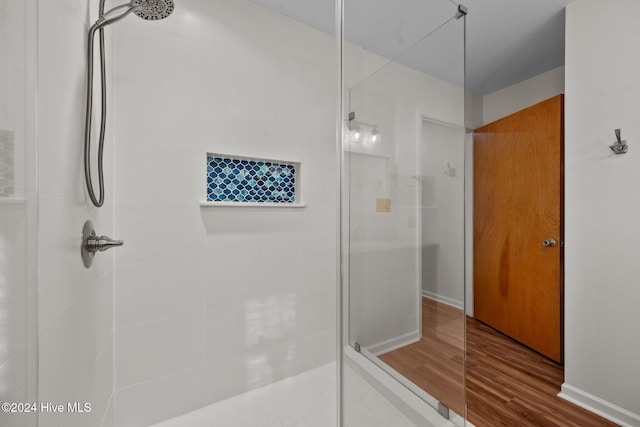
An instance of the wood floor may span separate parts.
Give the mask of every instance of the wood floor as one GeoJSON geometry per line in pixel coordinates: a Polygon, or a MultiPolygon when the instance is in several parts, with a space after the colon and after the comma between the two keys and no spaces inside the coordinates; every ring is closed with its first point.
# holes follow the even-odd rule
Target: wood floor
{"type": "Polygon", "coordinates": [[[518,426],[551,426],[592,427],[617,425],[557,397],[563,378],[563,367],[472,318],[466,318],[467,354],[466,390],[464,384],[464,328],[465,316],[461,310],[423,298],[423,336],[419,342],[380,356],[383,361],[457,413],[464,414],[464,395],[466,391],[466,418],[477,427],[518,426]]]}

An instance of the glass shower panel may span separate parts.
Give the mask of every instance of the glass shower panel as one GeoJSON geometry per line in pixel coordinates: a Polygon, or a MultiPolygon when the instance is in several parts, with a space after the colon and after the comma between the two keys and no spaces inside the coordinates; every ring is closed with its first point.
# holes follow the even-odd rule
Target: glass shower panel
{"type": "MultiPolygon", "coordinates": [[[[34,127],[35,123],[36,40],[35,35],[36,10],[34,1],[0,0],[0,274],[0,402],[35,402],[37,397],[37,309],[36,266],[37,218],[35,135],[34,127]]],[[[8,427],[37,426],[37,414],[14,413],[2,411],[0,415],[0,425],[8,427]]]]}
{"type": "MultiPolygon", "coordinates": [[[[349,375],[349,366],[360,372],[366,364],[385,374],[376,389],[389,377],[459,426],[464,424],[465,406],[464,368],[465,294],[464,220],[465,194],[464,60],[465,14],[452,2],[444,1],[420,6],[413,2],[382,1],[373,8],[361,0],[345,0],[344,5],[343,103],[344,117],[343,148],[344,152],[343,253],[346,268],[343,278],[348,309],[345,318],[345,354],[344,410],[346,426],[359,425],[362,417],[370,416],[369,425],[379,425],[393,410],[381,418],[379,412],[353,407],[363,404],[363,399],[353,399],[363,391],[349,375]]],[[[408,425],[425,425],[416,415],[403,411],[408,425]]],[[[385,397],[390,391],[378,390],[385,397]]]]}

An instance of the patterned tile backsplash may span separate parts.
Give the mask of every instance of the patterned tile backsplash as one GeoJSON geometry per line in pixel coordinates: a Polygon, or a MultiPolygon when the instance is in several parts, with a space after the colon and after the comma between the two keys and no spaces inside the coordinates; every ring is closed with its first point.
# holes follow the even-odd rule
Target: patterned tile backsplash
{"type": "Polygon", "coordinates": [[[292,204],[296,202],[296,175],[299,168],[299,164],[260,159],[237,158],[213,154],[207,154],[207,202],[267,203],[292,204]]]}

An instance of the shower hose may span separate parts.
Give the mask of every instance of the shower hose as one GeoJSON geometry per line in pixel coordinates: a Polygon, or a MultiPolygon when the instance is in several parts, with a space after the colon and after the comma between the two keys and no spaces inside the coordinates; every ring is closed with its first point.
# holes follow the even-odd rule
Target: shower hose
{"type": "MultiPolygon", "coordinates": [[[[103,164],[104,144],[106,124],[106,78],[105,49],[104,28],[95,24],[89,29],[88,46],[87,89],[85,126],[84,137],[84,172],[86,185],[89,196],[94,206],[101,207],[104,203],[104,177],[103,164]],[[97,163],[98,171],[99,194],[96,198],[91,173],[91,138],[93,95],[93,62],[94,40],[96,29],[99,33],[100,64],[101,82],[101,119],[99,137],[97,163]]],[[[102,17],[104,13],[104,5],[105,1],[101,0],[99,7],[99,13],[102,17]]]]}
{"type": "Polygon", "coordinates": [[[163,19],[171,15],[174,9],[174,0],[132,0],[128,3],[117,6],[105,13],[105,0],[100,0],[99,7],[99,19],[90,27],[88,36],[87,65],[87,84],[86,111],[84,135],[84,166],[85,182],[90,199],[94,206],[101,207],[105,200],[103,161],[106,123],[107,97],[104,27],[116,23],[132,13],[147,21],[154,21],[163,19]],[[100,67],[101,79],[101,117],[97,158],[99,189],[99,193],[97,197],[93,185],[93,178],[91,174],[91,138],[93,94],[94,42],[96,30],[99,35],[100,67]]]}

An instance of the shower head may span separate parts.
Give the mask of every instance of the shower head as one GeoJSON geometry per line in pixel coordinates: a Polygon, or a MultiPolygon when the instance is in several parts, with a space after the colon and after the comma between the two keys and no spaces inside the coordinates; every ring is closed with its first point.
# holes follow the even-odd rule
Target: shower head
{"type": "Polygon", "coordinates": [[[174,10],[174,0],[133,0],[131,5],[135,7],[134,14],[143,19],[148,20],[159,20],[167,18],[174,10]]]}
{"type": "Polygon", "coordinates": [[[132,0],[131,2],[117,6],[108,11],[103,13],[92,27],[93,31],[100,29],[117,22],[121,20],[131,13],[133,13],[143,19],[152,21],[167,18],[175,10],[174,0],[132,0]]]}

